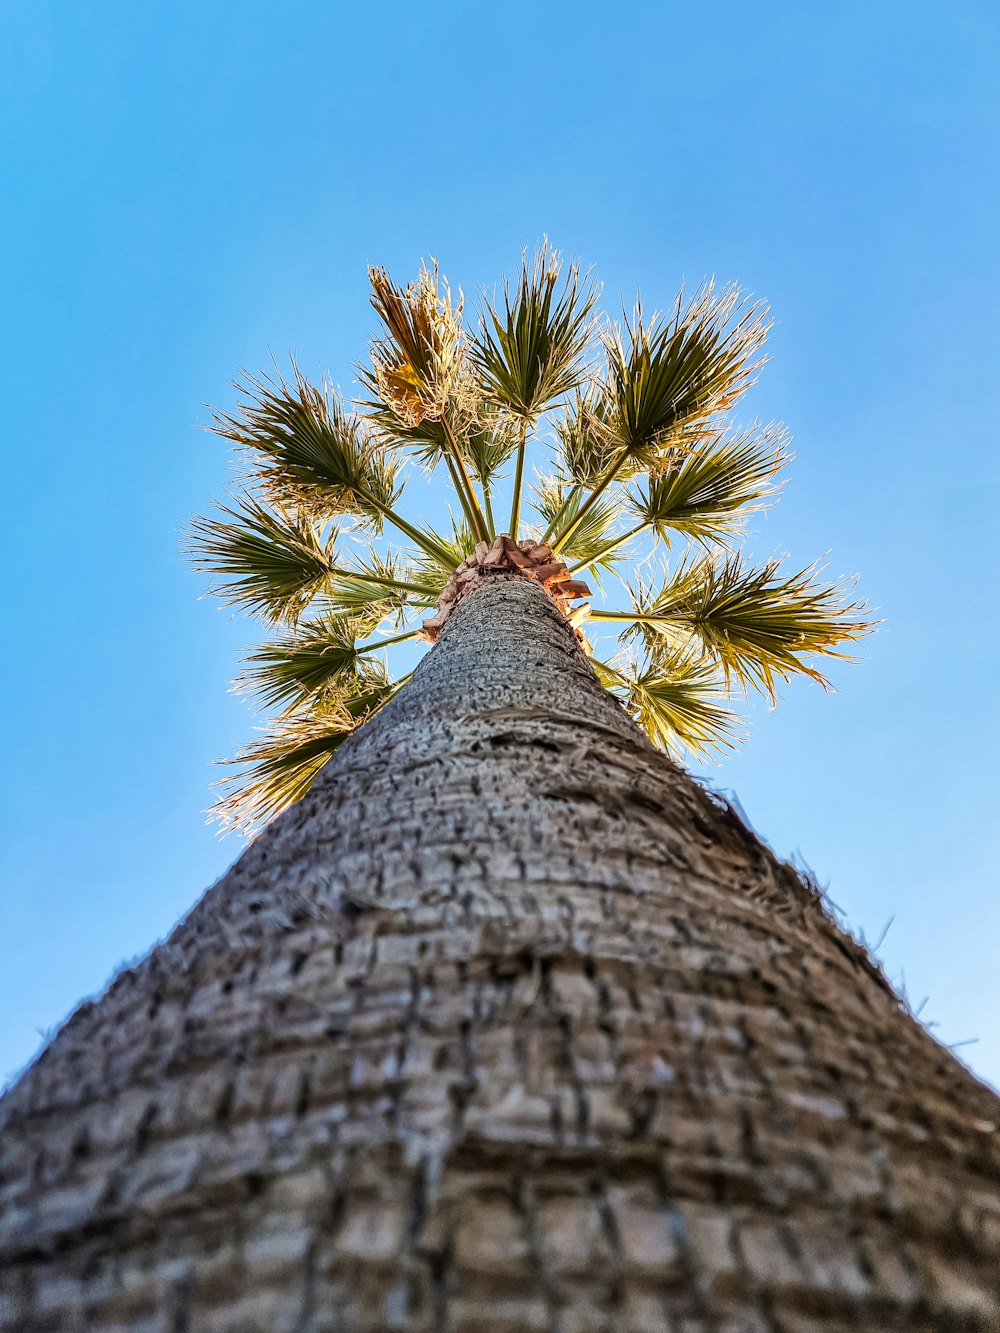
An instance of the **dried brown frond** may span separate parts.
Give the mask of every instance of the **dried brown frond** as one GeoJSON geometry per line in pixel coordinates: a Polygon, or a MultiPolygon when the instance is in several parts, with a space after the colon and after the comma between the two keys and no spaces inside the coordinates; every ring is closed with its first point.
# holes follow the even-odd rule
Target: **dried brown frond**
{"type": "Polygon", "coordinates": [[[368,269],[373,293],[371,302],[386,329],[386,336],[373,341],[371,348],[373,371],[364,378],[404,428],[418,427],[424,420],[439,421],[460,387],[464,347],[461,325],[463,302],[461,291],[455,304],[449,286],[440,279],[436,262],[429,268],[423,264],[416,280],[404,289],[395,284],[382,267],[368,269]]]}

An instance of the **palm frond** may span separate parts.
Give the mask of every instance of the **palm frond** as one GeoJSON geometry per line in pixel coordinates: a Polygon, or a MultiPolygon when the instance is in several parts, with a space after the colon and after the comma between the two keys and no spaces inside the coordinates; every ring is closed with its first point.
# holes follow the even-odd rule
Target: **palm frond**
{"type": "Polygon", "coordinates": [[[606,334],[607,370],[603,394],[607,403],[607,420],[619,448],[570,523],[560,518],[552,544],[554,551],[561,551],[584,516],[612,482],[637,470],[659,471],[674,465],[679,452],[689,451],[718,432],[719,420],[751,383],[761,362],[757,357],[767,332],[766,306],[746,302],[734,285],[716,294],[713,282],[708,282],[685,307],[682,293],[678,296],[672,317],[664,321],[655,315],[647,322],[638,303],[631,324],[626,320],[628,348],[614,329],[606,334]]]}
{"type": "Polygon", "coordinates": [[[570,264],[563,273],[561,259],[546,241],[539,247],[530,265],[525,254],[513,294],[505,279],[502,289],[502,308],[485,297],[478,336],[470,348],[487,399],[518,420],[530,424],[548,407],[579,384],[585,372],[585,360],[597,292],[581,280],[579,265],[570,264]]]}
{"type": "MultiPolygon", "coordinates": [[[[582,522],[576,527],[570,540],[563,546],[561,554],[567,562],[574,562],[580,566],[597,566],[611,571],[620,558],[614,553],[618,548],[614,529],[624,510],[624,500],[618,495],[610,492],[591,507],[582,522]]],[[[574,520],[585,498],[579,489],[568,485],[557,477],[539,477],[533,492],[533,505],[548,527],[559,513],[568,521],[574,520]]]]}
{"type": "Polygon", "coordinates": [[[728,411],[752,382],[761,363],[759,356],[768,328],[765,305],[747,302],[734,285],[717,292],[711,281],[701,288],[686,306],[680,293],[670,318],[654,316],[647,322],[638,303],[631,321],[626,320],[627,345],[616,330],[606,335],[607,385],[611,422],[624,457],[654,470],[663,463],[666,446],[691,448],[721,414],[728,411]]]}
{"type": "Polygon", "coordinates": [[[358,690],[344,690],[337,698],[327,697],[321,710],[297,715],[287,715],[272,721],[264,737],[245,746],[233,760],[226,761],[242,770],[219,783],[222,793],[210,812],[228,828],[240,828],[249,836],[257,832],[265,823],[305,795],[328,760],[345,740],[392,698],[408,677],[393,682],[384,677],[367,682],[358,690]]]}
{"type": "MultiPolygon", "coordinates": [[[[620,445],[609,424],[609,406],[598,385],[592,383],[585,389],[576,391],[562,418],[556,425],[558,466],[580,487],[593,486],[621,453],[620,445]]],[[[627,470],[618,474],[624,477],[632,474],[627,470]]]]}
{"type": "MultiPolygon", "coordinates": [[[[391,451],[400,448],[407,449],[410,456],[422,467],[431,472],[448,450],[448,439],[440,419],[423,418],[414,425],[403,425],[391,410],[379,401],[363,399],[356,404],[363,412],[364,419],[372,429],[373,435],[391,451]]],[[[363,376],[363,369],[359,367],[357,372],[363,376]]]]}
{"type": "Polygon", "coordinates": [[[353,567],[339,566],[325,588],[324,602],[331,611],[351,615],[363,613],[371,609],[381,609],[382,617],[393,616],[398,620],[409,604],[424,606],[431,604],[437,595],[434,587],[418,580],[415,572],[403,564],[399,556],[391,554],[382,555],[369,547],[366,560],[353,567]]]}
{"type": "Polygon", "coordinates": [[[373,290],[372,305],[383,321],[387,336],[371,343],[372,371],[361,370],[361,377],[403,430],[420,431],[413,441],[426,462],[444,456],[458,497],[472,527],[480,539],[487,537],[488,527],[450,417],[475,416],[479,392],[473,376],[463,373],[465,343],[461,328],[462,297],[454,308],[449,287],[440,281],[436,262],[431,270],[422,265],[417,281],[404,289],[396,286],[381,267],[368,270],[373,290]],[[422,431],[425,422],[439,423],[440,431],[422,431]]]}
{"type": "Polygon", "coordinates": [[[296,629],[263,644],[245,658],[237,688],[254,694],[264,707],[294,708],[312,700],[319,702],[333,690],[339,694],[347,682],[357,683],[368,666],[356,645],[358,640],[367,636],[384,617],[377,607],[368,607],[364,615],[327,615],[303,623],[296,629]]]}
{"type": "Polygon", "coordinates": [[[223,518],[195,516],[190,525],[186,544],[196,571],[219,580],[210,590],[227,604],[243,606],[273,622],[295,621],[312,599],[326,586],[331,572],[334,535],[323,538],[323,526],[301,512],[290,513],[265,507],[250,495],[244,495],[233,507],[219,505],[223,518]]]}
{"type": "Polygon", "coordinates": [[[726,690],[718,671],[696,652],[660,645],[644,663],[630,662],[618,667],[605,663],[595,663],[595,668],[606,687],[618,696],[652,742],[679,759],[685,751],[694,755],[708,756],[717,751],[734,748],[741,733],[741,720],[725,706],[726,690]]]}
{"type": "Polygon", "coordinates": [[[475,425],[470,425],[460,443],[477,481],[484,487],[489,486],[504,465],[512,457],[518,446],[518,434],[509,419],[492,412],[482,417],[475,425]]]}
{"type": "Polygon", "coordinates": [[[371,372],[360,366],[356,367],[360,380],[376,394],[373,398],[360,400],[357,404],[372,431],[390,450],[403,449],[423,468],[432,472],[439,462],[454,454],[452,440],[456,441],[464,459],[469,457],[468,441],[490,429],[490,423],[496,414],[484,408],[480,387],[473,371],[464,363],[452,387],[447,407],[439,417],[421,416],[419,420],[405,422],[378,397],[377,385],[371,372]]]}
{"type": "Polygon", "coordinates": [[[321,517],[356,513],[377,530],[399,496],[396,459],[390,450],[378,447],[359,417],[348,413],[330,385],[317,388],[293,365],[294,381],[247,376],[237,386],[247,395],[235,413],[216,412],[213,418],[213,430],[246,450],[256,479],[278,504],[310,509],[321,517]]]}
{"type": "Polygon", "coordinates": [[[592,612],[593,618],[630,620],[674,643],[695,640],[703,652],[718,664],[727,682],[758,689],[774,701],[777,679],[788,681],[795,675],[805,675],[826,687],[829,680],[806,658],[846,658],[839,645],[855,642],[873,630],[878,622],[867,617],[865,603],[850,598],[848,581],[827,585],[816,579],[816,565],[786,576],[780,572],[780,561],[772,560],[760,567],[747,567],[739,554],[684,562],[652,599],[639,598],[634,613],[592,612]]]}
{"type": "Polygon", "coordinates": [[[467,557],[473,553],[478,541],[466,522],[457,523],[452,521],[452,534],[450,538],[439,534],[437,538],[447,554],[446,560],[436,561],[421,552],[415,553],[414,561],[417,582],[434,589],[435,600],[444,588],[450,576],[467,557]]]}
{"type": "Polygon", "coordinates": [[[383,268],[369,268],[372,291],[371,303],[382,322],[386,335],[371,343],[372,371],[363,373],[363,379],[404,428],[418,427],[424,420],[440,421],[461,376],[464,346],[461,322],[463,301],[460,292],[457,305],[453,301],[449,287],[441,280],[436,263],[430,268],[422,265],[416,281],[403,288],[394,283],[383,268]]]}
{"type": "Polygon", "coordinates": [[[782,426],[771,422],[710,442],[677,456],[672,466],[649,476],[646,486],[629,497],[631,509],[640,520],[662,538],[671,530],[703,543],[722,540],[743,530],[747,516],[761,507],[761,502],[775,493],[774,478],[787,461],[788,438],[782,426]]]}

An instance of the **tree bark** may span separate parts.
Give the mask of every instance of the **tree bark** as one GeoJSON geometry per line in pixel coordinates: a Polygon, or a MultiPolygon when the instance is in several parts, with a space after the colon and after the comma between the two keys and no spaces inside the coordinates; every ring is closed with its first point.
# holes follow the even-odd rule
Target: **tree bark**
{"type": "Polygon", "coordinates": [[[911,1018],[866,953],[829,917],[818,894],[753,836],[733,813],[652,748],[597,680],[560,615],[536,583],[501,575],[464,598],[403,693],[338,752],[311,793],[264,832],[161,946],[73,1016],[0,1105],[0,1329],[196,1333],[546,1330],[552,1333],[830,1333],[834,1330],[989,1330],[1000,1322],[1000,1102],[911,1018]]]}

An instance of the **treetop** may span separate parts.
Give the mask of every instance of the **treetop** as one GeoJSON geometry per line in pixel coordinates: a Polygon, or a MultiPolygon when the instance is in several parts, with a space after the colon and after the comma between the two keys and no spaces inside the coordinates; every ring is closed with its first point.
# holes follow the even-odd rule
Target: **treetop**
{"type": "Polygon", "coordinates": [[[453,296],[436,263],[423,265],[414,281],[400,286],[381,267],[369,270],[376,327],[368,362],[357,367],[360,397],[347,404],[328,382],[313,385],[293,362],[288,373],[242,377],[235,409],[215,413],[211,429],[238,447],[238,491],[211,516],[194,518],[187,537],[192,559],[222,601],[260,619],[269,637],[245,659],[236,685],[264,710],[267,730],[237,755],[213,814],[250,833],[304,794],[339,745],[401,689],[410,675],[393,676],[388,650],[406,641],[434,640],[451,607],[473,581],[499,567],[539,579],[587,649],[596,634],[595,670],[654,743],[676,756],[703,756],[735,745],[744,727],[737,704],[755,691],[774,702],[780,685],[800,675],[829,686],[822,664],[874,629],[875,622],[848,580],[827,581],[816,565],[789,571],[778,557],[754,565],[740,548],[751,515],[774,503],[790,450],[781,424],[735,421],[734,410],[763,365],[769,313],[762,303],[709,281],[662,313],[646,314],[640,302],[617,324],[601,314],[593,279],[545,243],[466,320],[464,295],[453,296]],[[444,470],[458,509],[446,529],[432,527],[406,507],[406,483],[415,470],[444,470]],[[608,586],[596,607],[587,580],[608,586]]]}

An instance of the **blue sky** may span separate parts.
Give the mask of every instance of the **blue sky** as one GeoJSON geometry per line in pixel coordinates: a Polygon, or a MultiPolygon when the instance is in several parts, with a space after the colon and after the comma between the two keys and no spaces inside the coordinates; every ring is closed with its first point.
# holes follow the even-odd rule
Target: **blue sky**
{"type": "Polygon", "coordinates": [[[215,760],[250,735],[250,713],[226,688],[250,630],[206,598],[178,554],[181,528],[226,485],[226,451],[197,426],[236,372],[293,348],[310,374],[327,368],[348,392],[371,325],[364,270],[375,261],[406,279],[429,254],[468,292],[506,272],[542,234],[595,268],[612,308],[640,287],[651,306],[712,272],[768,299],[777,318],[768,366],[747,413],[786,420],[797,451],[781,504],[762,521],[753,549],[805,563],[825,551],[831,574],[854,573],[887,622],[857,667],[836,671],[839,694],[790,687],[780,710],[755,709],[752,740],[708,778],[737,794],[755,826],[784,856],[798,851],[869,940],[895,917],[880,954],[940,1035],[983,1076],[1000,1085],[996,783],[997,509],[1000,475],[994,422],[1000,225],[1000,13],[993,0],[798,3],[399,5],[180,3],[157,6],[10,0],[0,61],[0,213],[7,648],[0,659],[5,710],[0,852],[0,1079],[14,1072],[77,1002],[167,931],[241,848],[204,824],[215,760]]]}

